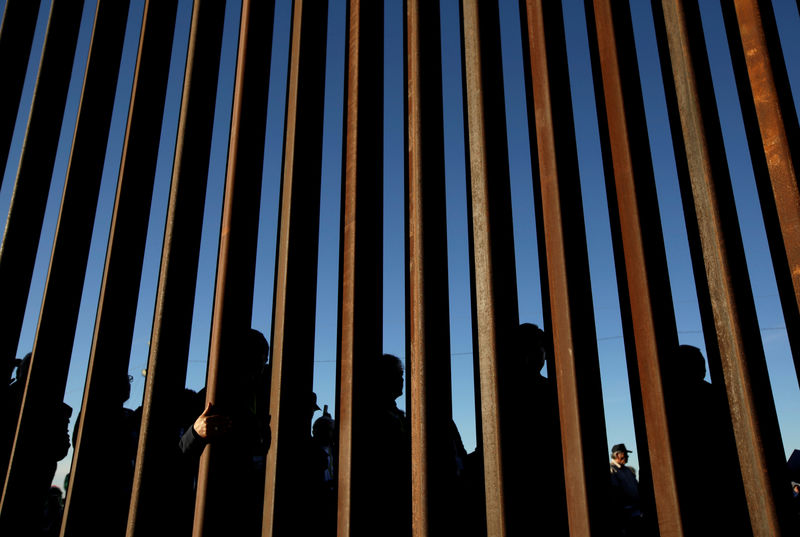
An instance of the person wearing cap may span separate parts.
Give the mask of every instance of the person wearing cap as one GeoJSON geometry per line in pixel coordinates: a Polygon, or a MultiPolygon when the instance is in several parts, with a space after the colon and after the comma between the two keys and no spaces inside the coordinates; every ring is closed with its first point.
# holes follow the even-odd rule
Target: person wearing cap
{"type": "Polygon", "coordinates": [[[633,453],[623,444],[617,444],[612,447],[610,467],[611,487],[611,503],[613,511],[613,519],[614,525],[618,530],[618,535],[628,536],[639,535],[642,516],[639,499],[639,487],[634,468],[627,467],[628,453],[633,453]]]}

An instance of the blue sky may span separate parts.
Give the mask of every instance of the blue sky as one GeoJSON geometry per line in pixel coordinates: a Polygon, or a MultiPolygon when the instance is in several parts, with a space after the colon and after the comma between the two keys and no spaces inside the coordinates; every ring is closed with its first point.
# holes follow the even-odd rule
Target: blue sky
{"type": "MultiPolygon", "coordinates": [[[[634,452],[631,463],[638,466],[629,394],[582,0],[564,0],[565,22],[602,380],[609,443],[625,442],[634,452]]],[[[800,393],[790,354],[743,131],[719,6],[717,2],[700,2],[729,163],[760,325],[786,452],[800,446],[795,418],[800,410],[800,393]]],[[[458,9],[457,0],[441,0],[448,228],[454,416],[468,450],[475,448],[471,332],[458,9]]],[[[329,19],[315,365],[314,387],[320,402],[334,410],[339,226],[345,0],[330,0],[329,19]]],[[[649,1],[630,0],[677,323],[681,342],[704,347],[661,82],[649,1]]],[[[405,357],[403,226],[402,1],[386,0],[385,93],[384,351],[405,357]]],[[[517,1],[500,1],[514,226],[521,321],[541,324],[542,319],[517,1]]],[[[198,390],[204,383],[238,30],[239,2],[230,1],[226,13],[223,49],[187,386],[198,390]]],[[[91,251],[65,401],[79,410],[100,286],[144,2],[132,2],[91,251]]],[[[148,350],[191,13],[191,1],[180,1],[146,254],[129,371],[135,377],[129,407],[136,407],[141,400],[148,350]]],[[[253,325],[269,337],[288,54],[290,0],[277,0],[264,172],[253,325]]],[[[71,142],[96,2],[87,0],[37,263],[18,352],[21,357],[32,346],[71,142]]],[[[0,213],[7,215],[50,4],[45,0],[42,6],[14,138],[0,193],[0,213]]],[[[800,18],[794,0],[773,1],[785,52],[799,50],[800,18]]],[[[796,103],[800,94],[800,59],[790,52],[786,59],[796,103]]],[[[57,483],[70,464],[71,454],[60,464],[57,483]]]]}

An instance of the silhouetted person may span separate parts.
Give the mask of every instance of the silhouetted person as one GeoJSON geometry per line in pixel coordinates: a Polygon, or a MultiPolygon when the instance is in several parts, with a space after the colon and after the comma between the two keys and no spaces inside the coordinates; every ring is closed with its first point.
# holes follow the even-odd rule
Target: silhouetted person
{"type": "Polygon", "coordinates": [[[334,466],[334,445],[335,423],[328,411],[328,405],[324,405],[323,416],[314,421],[312,429],[311,449],[309,455],[309,495],[311,499],[312,523],[312,534],[322,536],[332,536],[336,534],[337,509],[336,498],[336,474],[334,466]]]}
{"type": "MultiPolygon", "coordinates": [[[[439,508],[449,510],[446,514],[450,532],[455,535],[466,537],[477,535],[476,531],[482,531],[481,517],[475,518],[476,505],[483,496],[475,488],[478,482],[482,487],[483,479],[476,480],[470,475],[469,458],[455,422],[451,418],[448,429],[448,449],[447,472],[443,477],[447,480],[443,488],[439,489],[445,497],[439,504],[439,508]]],[[[479,511],[484,509],[481,503],[479,511]]]]}
{"type": "MultiPolygon", "coordinates": [[[[105,385],[108,390],[107,405],[91,407],[95,426],[91,439],[87,436],[79,447],[81,462],[73,477],[73,485],[77,489],[72,493],[74,498],[78,495],[84,498],[75,508],[71,507],[67,527],[68,535],[82,535],[92,531],[113,535],[124,534],[131,494],[141,420],[141,411],[135,411],[123,405],[129,400],[133,377],[125,373],[121,373],[105,385]],[[85,494],[92,494],[92,502],[85,501],[85,494]]],[[[73,432],[73,445],[77,445],[82,421],[79,412],[73,432]]]]}
{"type": "Polygon", "coordinates": [[[610,474],[611,484],[611,496],[610,500],[611,516],[611,525],[616,535],[631,537],[642,535],[643,527],[643,514],[641,507],[639,493],[639,486],[635,470],[627,465],[629,451],[624,444],[615,444],[611,450],[610,474]]]}
{"type": "Polygon", "coordinates": [[[354,517],[361,517],[355,535],[406,536],[410,534],[410,437],[405,415],[397,406],[395,400],[403,394],[403,364],[396,356],[385,354],[370,361],[367,370],[367,375],[364,379],[368,384],[363,402],[366,431],[361,436],[361,450],[354,454],[354,468],[360,468],[359,475],[355,478],[365,485],[361,490],[364,495],[353,500],[364,510],[354,511],[354,517]]]}
{"type": "Polygon", "coordinates": [[[704,380],[706,372],[705,359],[697,347],[682,345],[666,364],[665,391],[678,490],[684,522],[684,533],[688,537],[718,534],[733,536],[752,535],[749,521],[730,415],[728,411],[724,392],[704,380]],[[699,460],[701,456],[708,461],[700,470],[699,460]],[[724,501],[717,501],[721,490],[725,490],[724,501]]]}
{"type": "Polygon", "coordinates": [[[45,503],[43,520],[42,537],[58,537],[60,533],[64,504],[62,491],[56,486],[51,486],[48,493],[45,503]]]}
{"type": "MultiPolygon", "coordinates": [[[[29,431],[29,443],[30,451],[14,454],[26,461],[27,473],[23,483],[15,490],[14,507],[8,510],[6,522],[19,536],[39,535],[43,532],[45,509],[58,462],[65,457],[70,447],[69,422],[73,409],[63,402],[59,402],[50,407],[34,409],[38,420],[29,431]]],[[[17,365],[15,381],[9,388],[9,416],[15,417],[10,421],[14,424],[5,431],[5,440],[10,448],[13,444],[19,414],[21,410],[31,363],[31,353],[28,353],[17,365]]]]}
{"type": "MultiPolygon", "coordinates": [[[[225,468],[216,468],[210,476],[209,487],[225,493],[214,496],[222,503],[213,507],[216,512],[224,516],[226,526],[231,532],[246,535],[259,531],[263,504],[265,459],[270,441],[268,398],[258,392],[264,388],[262,380],[269,347],[263,335],[254,329],[247,329],[240,334],[235,351],[236,356],[224,357],[231,362],[228,368],[227,384],[218,391],[226,395],[223,401],[206,401],[204,410],[180,439],[179,445],[182,452],[196,462],[207,444],[213,443],[215,447],[215,460],[225,468]]],[[[206,391],[204,387],[197,395],[200,400],[206,400],[206,391]]],[[[211,523],[222,523],[222,518],[211,523]]]]}
{"type": "Polygon", "coordinates": [[[504,449],[514,467],[505,470],[507,483],[506,500],[517,515],[512,522],[511,534],[524,534],[534,530],[550,536],[565,535],[567,531],[565,491],[562,451],[555,385],[541,374],[547,360],[552,356],[550,337],[535,324],[525,323],[518,326],[516,333],[511,361],[507,365],[506,373],[511,391],[503,400],[506,421],[504,427],[504,449]]]}

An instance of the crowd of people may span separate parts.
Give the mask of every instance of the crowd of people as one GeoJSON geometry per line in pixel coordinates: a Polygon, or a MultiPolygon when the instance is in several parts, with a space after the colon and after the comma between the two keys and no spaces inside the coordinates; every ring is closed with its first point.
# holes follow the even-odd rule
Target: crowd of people
{"type": "MultiPolygon", "coordinates": [[[[226,468],[208,485],[227,491],[218,509],[241,535],[259,534],[263,509],[266,460],[271,444],[269,405],[271,365],[268,359],[269,345],[261,333],[251,329],[240,335],[237,365],[232,374],[224,402],[209,401],[205,388],[197,392],[186,389],[172,407],[175,452],[170,469],[175,486],[173,535],[188,535],[192,527],[199,461],[206,446],[213,445],[226,468]]],[[[716,533],[743,535],[751,534],[730,420],[724,419],[725,404],[705,378],[705,361],[698,348],[683,345],[664,369],[664,395],[669,411],[676,477],[689,535],[716,533]],[[698,469],[693,445],[715,454],[715,464],[698,469]],[[725,490],[724,510],[717,512],[707,496],[725,490]]],[[[540,373],[551,353],[549,337],[534,324],[522,324],[516,332],[512,355],[516,356],[510,396],[505,398],[504,463],[510,462],[514,469],[504,474],[509,534],[525,534],[535,526],[544,536],[568,535],[563,459],[554,383],[540,373]]],[[[355,486],[364,491],[353,514],[354,533],[407,537],[411,531],[411,446],[409,421],[396,403],[404,388],[403,362],[396,356],[385,354],[368,361],[368,387],[360,397],[360,423],[368,426],[349,469],[355,486]]],[[[337,425],[326,404],[321,410],[315,393],[308,393],[308,410],[295,413],[302,439],[293,455],[296,467],[290,481],[304,501],[293,508],[297,519],[289,521],[306,535],[335,536],[337,531],[337,425]]],[[[142,411],[124,407],[130,395],[130,376],[117,383],[115,404],[103,410],[104,436],[111,448],[103,451],[101,464],[93,466],[105,485],[91,524],[109,535],[123,535],[132,488],[142,411]]],[[[444,510],[455,534],[468,537],[486,533],[484,458],[480,448],[467,454],[455,423],[451,420],[439,461],[445,466],[437,507],[444,510]]],[[[621,442],[611,447],[607,524],[610,536],[627,537],[658,535],[652,491],[652,473],[638,474],[628,463],[630,450],[621,442]]],[[[68,422],[72,410],[64,404],[42,434],[41,475],[31,476],[38,504],[25,535],[41,537],[59,534],[64,501],[62,490],[51,485],[57,461],[65,457],[69,447],[68,422]]],[[[19,412],[31,354],[16,363],[16,377],[9,385],[10,416],[19,412]]],[[[7,456],[13,441],[13,426],[4,430],[2,456],[7,456]]],[[[792,502],[800,514],[800,483],[792,481],[792,502]]],[[[81,421],[79,414],[71,439],[76,442],[81,421]]]]}

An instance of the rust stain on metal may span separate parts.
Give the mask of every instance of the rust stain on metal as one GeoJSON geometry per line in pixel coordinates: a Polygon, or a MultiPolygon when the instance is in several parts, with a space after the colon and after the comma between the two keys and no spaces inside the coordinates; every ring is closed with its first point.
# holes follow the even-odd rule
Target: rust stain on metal
{"type": "Polygon", "coordinates": [[[660,351],[666,347],[658,343],[658,336],[653,314],[656,307],[651,296],[641,217],[636,192],[636,180],[626,116],[626,100],[624,95],[621,68],[618,57],[618,47],[613,10],[624,7],[608,0],[593,0],[597,29],[597,35],[616,188],[627,278],[630,292],[636,349],[639,368],[643,407],[646,424],[659,526],[662,535],[682,535],[683,531],[671,448],[662,378],[659,365],[660,351]]]}
{"type": "MultiPolygon", "coordinates": [[[[770,466],[769,432],[770,417],[764,400],[759,401],[753,381],[763,363],[763,352],[746,325],[754,322],[755,311],[750,311],[751,300],[747,300],[748,293],[742,287],[741,271],[747,268],[733,266],[732,261],[742,247],[740,237],[728,227],[737,223],[724,221],[722,205],[727,201],[719,199],[718,188],[724,181],[731,182],[723,163],[715,165],[708,137],[714,137],[716,132],[707,132],[707,123],[714,123],[704,115],[717,112],[702,108],[700,96],[683,2],[679,0],[662,0],[666,26],[672,30],[667,35],[694,200],[718,339],[745,489],[754,535],[767,537],[781,535],[781,525],[776,507],[770,472],[763,469],[770,466]],[[764,461],[763,465],[752,465],[753,460],[764,461]]],[[[754,88],[754,94],[763,89],[754,88]]]]}

